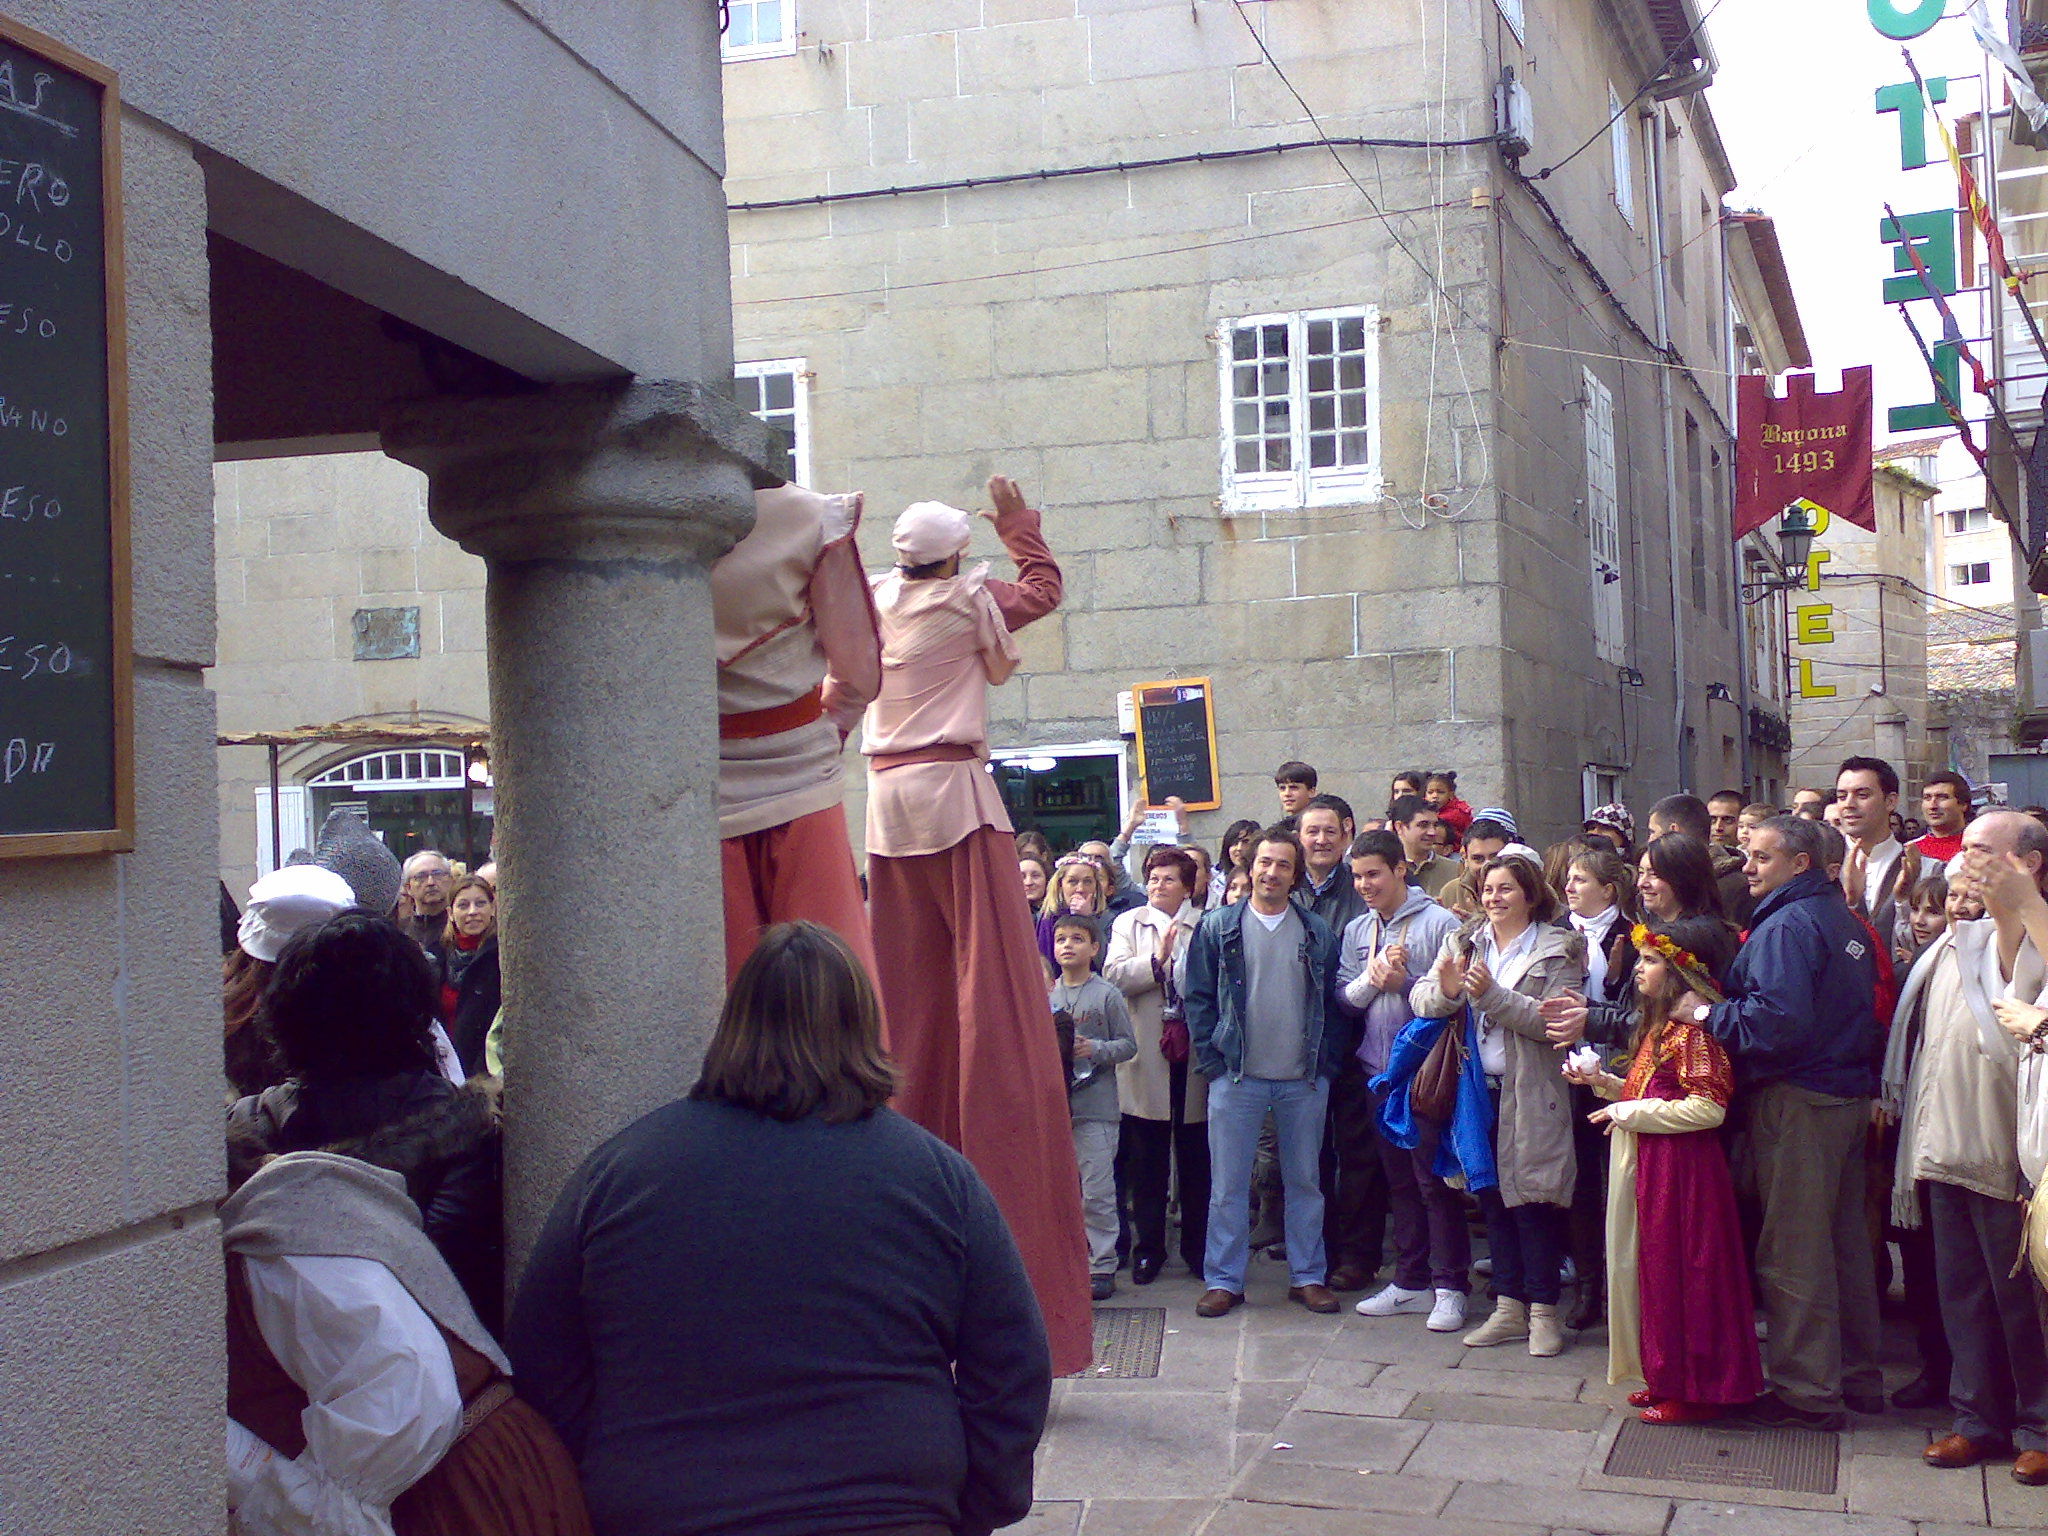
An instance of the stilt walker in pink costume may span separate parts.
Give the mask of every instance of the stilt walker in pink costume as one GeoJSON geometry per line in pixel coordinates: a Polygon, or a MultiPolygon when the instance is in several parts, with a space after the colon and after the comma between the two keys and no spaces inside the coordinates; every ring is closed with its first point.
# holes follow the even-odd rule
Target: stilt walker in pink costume
{"type": "Polygon", "coordinates": [[[990,580],[986,563],[960,573],[973,522],[967,513],[935,502],[918,503],[901,514],[892,539],[899,565],[873,583],[883,642],[883,682],[866,722],[862,751],[870,758],[867,836],[870,906],[889,1046],[902,1078],[894,1106],[966,1155],[989,1186],[1019,1246],[1047,1327],[1056,1374],[1085,1369],[1093,1354],[1088,1268],[1066,1092],[1033,925],[1018,877],[1012,826],[987,766],[987,689],[1008,679],[1020,659],[1013,632],[1059,606],[1062,576],[1016,483],[999,475],[989,481],[995,531],[1019,569],[1016,583],[990,580]]]}
{"type": "Polygon", "coordinates": [[[837,931],[874,973],[872,944],[845,821],[841,751],[881,683],[881,657],[875,610],[855,539],[863,506],[860,495],[823,495],[787,484],[756,493],[756,523],[751,533],[714,565],[711,576],[716,632],[720,721],[720,822],[728,981],[751,952],[763,927],[805,918],[837,931]]]}

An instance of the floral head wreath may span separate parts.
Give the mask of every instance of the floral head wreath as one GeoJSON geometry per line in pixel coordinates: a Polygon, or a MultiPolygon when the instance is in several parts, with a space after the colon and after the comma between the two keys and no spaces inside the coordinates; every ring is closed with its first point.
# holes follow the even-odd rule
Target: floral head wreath
{"type": "Polygon", "coordinates": [[[1102,863],[1094,857],[1079,853],[1070,853],[1060,856],[1054,863],[1055,876],[1061,870],[1071,867],[1084,866],[1089,868],[1099,875],[1105,872],[1102,863]]]}
{"type": "Polygon", "coordinates": [[[1677,969],[1692,991],[1711,1004],[1723,1001],[1723,995],[1707,967],[1694,955],[1666,935],[1654,932],[1638,921],[1631,929],[1631,940],[1639,952],[1654,954],[1677,969]]]}

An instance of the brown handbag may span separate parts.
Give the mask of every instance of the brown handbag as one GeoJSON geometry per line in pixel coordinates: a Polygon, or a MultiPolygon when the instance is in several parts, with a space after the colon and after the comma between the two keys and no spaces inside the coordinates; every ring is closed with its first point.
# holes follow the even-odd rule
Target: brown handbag
{"type": "Polygon", "coordinates": [[[1412,1080],[1410,1091],[1410,1105],[1413,1113],[1433,1121],[1446,1123],[1452,1118],[1468,1055],[1465,1039],[1469,1010],[1463,1010],[1448,1019],[1412,1080]]]}

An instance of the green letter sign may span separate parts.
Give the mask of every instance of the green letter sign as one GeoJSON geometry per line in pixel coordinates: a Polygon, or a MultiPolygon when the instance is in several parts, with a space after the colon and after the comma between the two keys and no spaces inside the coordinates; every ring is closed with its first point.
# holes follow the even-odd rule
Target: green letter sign
{"type": "Polygon", "coordinates": [[[1903,41],[1917,37],[1927,32],[1943,18],[1945,0],[1868,0],[1868,17],[1878,32],[1888,38],[1903,41]]]}

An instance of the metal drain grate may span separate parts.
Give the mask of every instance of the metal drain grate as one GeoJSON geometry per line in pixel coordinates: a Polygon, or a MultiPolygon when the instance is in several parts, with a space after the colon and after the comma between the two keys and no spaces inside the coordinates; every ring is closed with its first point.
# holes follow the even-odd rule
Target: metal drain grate
{"type": "Polygon", "coordinates": [[[1832,1494],[1837,1490],[1839,1445],[1836,1434],[1809,1430],[1714,1425],[1652,1426],[1632,1417],[1624,1422],[1605,1463],[1604,1474],[1610,1477],[1694,1483],[1793,1493],[1832,1494]]]}
{"type": "Polygon", "coordinates": [[[1165,1308],[1101,1307],[1094,1309],[1093,1348],[1096,1362],[1076,1377],[1095,1379],[1124,1379],[1155,1378],[1159,1375],[1166,1316],[1165,1308]]]}

